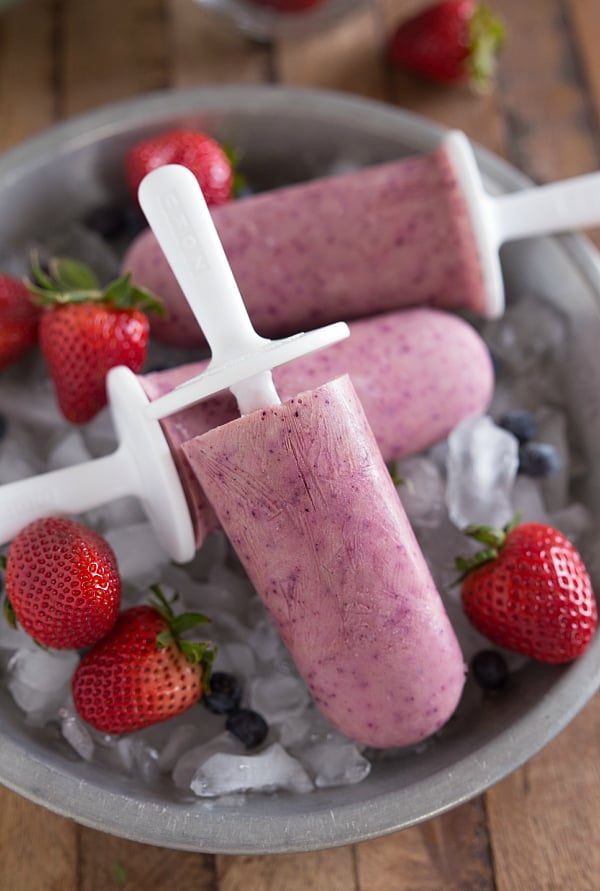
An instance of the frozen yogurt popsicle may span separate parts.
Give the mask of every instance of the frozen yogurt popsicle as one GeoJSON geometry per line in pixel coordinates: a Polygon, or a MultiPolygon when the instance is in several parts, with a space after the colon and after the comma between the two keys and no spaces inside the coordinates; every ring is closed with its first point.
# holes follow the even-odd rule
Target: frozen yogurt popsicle
{"type": "MultiPolygon", "coordinates": [[[[567,181],[493,197],[484,191],[473,152],[463,132],[451,131],[433,152],[259,194],[213,209],[213,220],[255,327],[269,337],[318,326],[339,318],[352,319],[409,306],[428,305],[493,317],[502,313],[504,297],[498,249],[507,240],[592,225],[600,221],[600,174],[592,174],[567,181]]],[[[153,322],[154,335],[170,343],[193,346],[203,342],[186,301],[150,229],[139,236],[126,255],[123,266],[137,282],[160,294],[168,307],[168,317],[153,322]]]]}
{"type": "Polygon", "coordinates": [[[384,748],[413,744],[431,735],[447,722],[458,704],[464,683],[463,655],[351,382],[347,376],[291,398],[280,405],[253,412],[185,443],[182,447],[192,467],[317,704],[336,728],[365,745],[384,748]]]}
{"type": "MultiPolygon", "coordinates": [[[[385,462],[426,449],[445,438],[458,422],[469,415],[485,411],[489,404],[493,389],[493,369],[488,349],[473,327],[459,317],[439,310],[416,307],[350,323],[350,338],[275,369],[273,376],[279,394],[284,398],[321,385],[345,373],[349,373],[385,462]]],[[[207,400],[163,418],[161,422],[186,492],[194,523],[197,545],[219,524],[215,514],[182,452],[183,442],[236,418],[239,414],[235,398],[228,392],[221,392],[207,400]]],[[[204,361],[138,377],[148,399],[158,399],[177,386],[201,373],[208,365],[204,361]]]]}
{"type": "MultiPolygon", "coordinates": [[[[232,386],[242,416],[184,443],[182,448],[258,592],[273,617],[299,669],[323,712],[341,731],[366,745],[389,748],[415,743],[435,732],[449,719],[460,698],[464,682],[464,665],[461,650],[351,381],[347,375],[281,402],[271,377],[237,376],[232,386]]],[[[140,186],[140,202],[209,340],[216,366],[236,364],[229,342],[240,343],[240,351],[249,356],[254,348],[248,333],[248,318],[234,280],[216,271],[227,262],[213,243],[209,258],[200,243],[202,273],[198,268],[196,251],[174,238],[174,221],[185,220],[185,229],[214,235],[206,205],[194,204],[194,177],[185,169],[164,167],[151,172],[140,186]],[[223,286],[217,296],[205,296],[207,279],[223,286]]],[[[169,394],[149,405],[157,416],[168,406],[169,394]]],[[[255,349],[264,351],[261,337],[255,349]]]]}

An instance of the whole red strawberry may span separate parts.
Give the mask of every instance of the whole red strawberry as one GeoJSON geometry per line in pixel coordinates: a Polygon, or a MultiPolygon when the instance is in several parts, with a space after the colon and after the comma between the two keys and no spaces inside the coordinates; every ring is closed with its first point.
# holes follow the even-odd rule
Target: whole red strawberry
{"type": "Polygon", "coordinates": [[[26,354],[37,344],[40,310],[33,302],[31,294],[23,282],[6,275],[0,275],[0,369],[7,367],[20,359],[26,354]]]}
{"type": "Polygon", "coordinates": [[[92,645],[108,633],[116,621],[121,602],[121,581],[115,556],[108,542],[95,531],[70,518],[48,517],[31,522],[16,535],[9,547],[6,564],[5,585],[10,610],[23,629],[40,644],[57,649],[78,649],[92,645]]]}
{"type": "Polygon", "coordinates": [[[224,204],[232,197],[234,175],[232,163],[223,147],[213,138],[200,132],[185,130],[173,130],[134,145],[127,153],[125,160],[125,170],[127,182],[133,198],[137,201],[137,195],[140,183],[147,174],[158,167],[170,164],[179,164],[191,170],[198,180],[208,206],[224,204]]]}
{"type": "Polygon", "coordinates": [[[488,546],[471,559],[457,559],[457,567],[462,573],[462,604],[468,618],[481,633],[496,644],[546,663],[562,663],[570,661],[583,654],[595,633],[597,622],[597,609],[590,579],[581,557],[570,541],[559,531],[545,524],[530,522],[522,524],[510,524],[502,530],[479,526],[469,527],[465,533],[488,546]]]}
{"type": "Polygon", "coordinates": [[[106,376],[111,368],[123,364],[136,373],[141,370],[145,361],[150,329],[146,310],[161,311],[162,307],[151,294],[133,286],[128,274],[102,288],[93,272],[85,265],[73,260],[57,259],[50,263],[50,275],[45,274],[37,264],[33,266],[36,284],[29,284],[29,288],[45,308],[40,321],[39,337],[40,347],[53,380],[60,409],[67,420],[76,424],[88,423],[107,403],[106,376]]]}
{"type": "Polygon", "coordinates": [[[116,734],[138,730],[185,712],[201,698],[215,652],[205,643],[194,643],[181,639],[180,634],[207,619],[199,613],[175,615],[158,588],[154,585],[153,590],[159,599],[157,604],[133,607],[122,612],[112,632],[84,655],[72,679],[72,690],[75,707],[83,719],[102,732],[116,734]]]}
{"type": "Polygon", "coordinates": [[[393,61],[400,66],[435,81],[449,84],[469,82],[477,89],[486,89],[494,74],[496,57],[505,37],[505,28],[487,7],[473,0],[442,0],[408,20],[400,22],[389,43],[389,52],[393,61]]]}

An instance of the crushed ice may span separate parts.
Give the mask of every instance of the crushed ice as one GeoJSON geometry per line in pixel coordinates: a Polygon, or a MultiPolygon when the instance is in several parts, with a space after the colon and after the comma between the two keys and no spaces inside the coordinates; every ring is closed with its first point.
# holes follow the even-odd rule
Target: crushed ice
{"type": "MultiPolygon", "coordinates": [[[[95,761],[149,784],[163,783],[167,776],[176,791],[206,799],[256,792],[289,791],[300,794],[319,788],[358,783],[368,775],[375,756],[334,730],[315,707],[275,629],[222,533],[213,533],[186,567],[171,565],[135,499],[124,499],[86,513],[81,520],[99,529],[114,547],[124,581],[125,606],[143,600],[151,583],[159,581],[167,592],[178,592],[183,607],[202,610],[213,619],[202,631],[219,646],[215,669],[235,673],[244,684],[243,704],[262,713],[271,725],[267,739],[256,751],[246,751],[241,743],[224,730],[224,721],[200,705],[182,716],[128,736],[114,737],[96,733],[77,717],[70,696],[70,680],[79,654],[48,652],[34,645],[23,633],[0,625],[0,667],[4,683],[29,725],[59,727],[65,745],[83,761],[95,761]]],[[[469,523],[505,524],[519,511],[526,520],[550,521],[577,543],[595,537],[594,519],[583,499],[573,496],[573,479],[583,479],[587,467],[571,436],[569,406],[564,394],[582,369],[564,362],[565,324],[559,312],[531,298],[512,306],[501,320],[480,325],[498,363],[497,387],[489,414],[464,419],[445,442],[422,454],[403,459],[396,467],[399,494],[429,563],[467,660],[488,643],[469,625],[461,608],[455,579],[454,558],[474,545],[460,530],[469,523]],[[540,439],[553,444],[562,458],[560,474],[538,481],[518,473],[518,442],[495,422],[511,406],[535,411],[540,439]]],[[[8,431],[0,442],[0,484],[107,454],[117,445],[108,410],[83,428],[72,429],[62,421],[49,382],[36,359],[4,373],[0,390],[0,411],[8,420],[8,431]]],[[[114,256],[80,229],[70,234],[106,276],[114,272],[114,256]]],[[[506,653],[514,670],[524,659],[506,653]]],[[[153,346],[154,358],[161,358],[161,348],[153,346]]],[[[428,751],[429,741],[412,751],[428,751]]]]}

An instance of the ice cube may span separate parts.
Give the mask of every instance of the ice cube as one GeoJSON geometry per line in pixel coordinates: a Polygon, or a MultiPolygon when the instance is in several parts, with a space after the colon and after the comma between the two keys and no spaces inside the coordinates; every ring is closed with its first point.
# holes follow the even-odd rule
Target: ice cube
{"type": "Polygon", "coordinates": [[[156,782],[160,772],[158,764],[159,753],[147,743],[143,736],[134,734],[121,737],[116,743],[115,751],[125,772],[134,773],[148,783],[156,782]]]}
{"type": "Polygon", "coordinates": [[[203,763],[191,780],[191,790],[200,797],[214,797],[227,794],[251,791],[270,792],[282,789],[297,793],[304,793],[313,790],[313,784],[308,774],[299,761],[291,756],[279,743],[275,743],[256,754],[245,755],[221,753],[214,754],[203,763]]]}
{"type": "Polygon", "coordinates": [[[299,757],[302,763],[312,777],[316,786],[321,788],[353,784],[360,782],[370,773],[371,763],[366,759],[357,745],[332,731],[330,738],[316,743],[304,749],[299,757]]]}
{"type": "Polygon", "coordinates": [[[447,487],[446,499],[451,520],[460,529],[470,524],[483,524],[501,527],[512,519],[513,511],[510,497],[518,469],[518,441],[512,434],[496,425],[488,415],[474,415],[463,420],[454,428],[448,439],[447,487]]]}
{"type": "Polygon", "coordinates": [[[91,735],[86,725],[70,709],[62,708],[59,713],[61,720],[61,732],[64,738],[79,755],[84,760],[91,761],[94,755],[95,749],[95,745],[91,735]]]}
{"type": "Polygon", "coordinates": [[[22,427],[11,421],[8,431],[0,443],[0,484],[12,482],[35,475],[44,468],[40,454],[35,450],[30,434],[25,433],[22,427]]]}
{"type": "Polygon", "coordinates": [[[425,455],[414,455],[406,458],[396,463],[396,471],[402,482],[398,487],[398,492],[408,517],[414,527],[426,526],[435,528],[439,525],[444,509],[444,482],[441,471],[436,463],[432,458],[425,455]]]}
{"type": "Polygon", "coordinates": [[[469,556],[481,547],[461,531],[450,519],[445,512],[438,528],[416,528],[417,537],[422,549],[436,585],[442,594],[448,587],[452,586],[458,575],[455,564],[456,558],[460,556],[469,556]]]}
{"type": "Polygon", "coordinates": [[[49,377],[38,380],[27,381],[25,388],[22,381],[16,381],[4,380],[0,389],[0,411],[8,416],[14,421],[18,421],[54,430],[64,427],[64,420],[62,416],[55,397],[54,387],[49,377]]]}
{"type": "Polygon", "coordinates": [[[207,742],[186,751],[178,758],[173,769],[172,775],[175,785],[181,790],[189,790],[194,777],[208,759],[216,754],[226,754],[240,756],[244,750],[242,744],[230,733],[222,732],[207,742]]]}
{"type": "Polygon", "coordinates": [[[157,765],[160,771],[168,772],[172,771],[178,760],[182,757],[184,753],[192,749],[199,741],[199,730],[197,724],[185,723],[176,727],[170,734],[164,746],[159,752],[157,761],[157,765]]]}
{"type": "Polygon", "coordinates": [[[249,631],[246,638],[247,642],[252,648],[256,654],[259,661],[265,663],[269,668],[280,659],[286,656],[286,651],[279,635],[272,621],[268,615],[264,614],[249,631]]]}
{"type": "Polygon", "coordinates": [[[290,717],[303,712],[312,700],[304,682],[297,676],[272,671],[263,677],[257,677],[252,680],[249,689],[249,699],[250,707],[264,716],[268,723],[283,723],[290,717]]]}
{"type": "MultiPolygon", "coordinates": [[[[537,299],[532,294],[525,300],[521,300],[508,307],[501,319],[484,324],[482,331],[492,353],[500,359],[502,367],[508,367],[512,373],[525,377],[531,374],[535,366],[539,372],[542,361],[554,365],[558,364],[564,357],[567,334],[567,328],[565,316],[546,301],[537,299]]],[[[529,386],[534,381],[528,380],[529,386]]]]}
{"type": "Polygon", "coordinates": [[[219,644],[216,665],[219,671],[225,671],[244,678],[252,676],[256,669],[256,658],[252,649],[244,642],[231,641],[223,644],[219,644]]]}
{"type": "Polygon", "coordinates": [[[47,651],[31,643],[31,647],[22,647],[15,651],[8,664],[7,670],[8,676],[7,682],[8,688],[18,706],[27,713],[30,723],[41,724],[55,716],[69,695],[71,678],[79,660],[78,653],[70,651],[47,651]]]}
{"type": "Polygon", "coordinates": [[[78,430],[72,430],[58,440],[51,449],[48,455],[48,459],[47,470],[53,470],[68,467],[88,461],[92,457],[85,443],[81,434],[78,430]]]}
{"type": "Polygon", "coordinates": [[[115,552],[121,575],[124,579],[131,582],[135,581],[140,587],[145,587],[156,582],[162,568],[170,559],[159,543],[152,527],[147,521],[132,525],[109,529],[103,534],[115,552]]]}

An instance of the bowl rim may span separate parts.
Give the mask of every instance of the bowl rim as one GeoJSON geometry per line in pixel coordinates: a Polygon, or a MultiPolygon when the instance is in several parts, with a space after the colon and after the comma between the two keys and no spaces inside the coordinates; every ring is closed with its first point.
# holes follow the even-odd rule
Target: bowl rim
{"type": "MultiPolygon", "coordinates": [[[[439,771],[400,791],[383,792],[366,802],[355,802],[300,813],[242,819],[239,807],[215,808],[200,802],[167,805],[113,792],[80,778],[64,769],[32,757],[0,729],[0,783],[35,803],[89,827],[143,843],[202,853],[244,854],[305,852],[347,845],[390,834],[442,814],[479,795],[510,774],[555,738],[590,700],[600,685],[600,639],[598,635],[585,656],[571,665],[553,685],[552,696],[544,697],[524,716],[446,771],[439,771]]],[[[432,150],[448,129],[419,115],[382,102],[329,90],[273,85],[225,85],[162,90],[100,107],[54,125],[0,155],[0,190],[53,154],[70,151],[125,131],[182,114],[242,109],[249,114],[274,113],[332,119],[354,123],[359,115],[363,125],[407,141],[416,152],[432,150]]],[[[554,238],[581,274],[600,295],[600,260],[593,245],[582,235],[565,235],[554,238]]],[[[475,154],[481,169],[503,192],[531,185],[530,179],[490,151],[474,143],[475,154]]]]}

